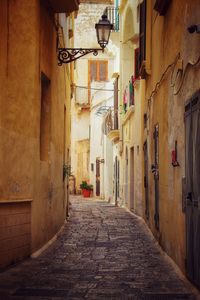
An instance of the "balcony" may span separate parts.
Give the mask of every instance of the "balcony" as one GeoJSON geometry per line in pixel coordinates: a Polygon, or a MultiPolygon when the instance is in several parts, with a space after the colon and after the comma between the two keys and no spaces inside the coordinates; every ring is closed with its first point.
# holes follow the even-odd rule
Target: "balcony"
{"type": "Polygon", "coordinates": [[[79,0],[49,0],[50,5],[54,12],[55,13],[70,13],[79,9],[79,0]]]}
{"type": "Polygon", "coordinates": [[[119,32],[119,9],[120,8],[112,6],[114,7],[107,7],[105,10],[105,14],[106,14],[108,19],[113,25],[113,30],[111,31],[118,32],[119,32]]]}
{"type": "Polygon", "coordinates": [[[109,139],[115,143],[116,142],[119,140],[119,136],[118,121],[118,111],[113,111],[115,110],[110,109],[107,113],[104,120],[104,134],[106,134],[109,139]]]}

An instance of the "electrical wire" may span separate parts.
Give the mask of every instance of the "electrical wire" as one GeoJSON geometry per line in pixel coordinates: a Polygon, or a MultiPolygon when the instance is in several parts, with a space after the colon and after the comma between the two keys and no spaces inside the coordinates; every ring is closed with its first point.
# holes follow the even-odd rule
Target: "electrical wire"
{"type": "Polygon", "coordinates": [[[85,86],[77,86],[76,84],[76,88],[81,88],[90,90],[103,91],[110,91],[114,92],[114,90],[112,89],[107,89],[97,88],[93,88],[85,86]]]}
{"type": "Polygon", "coordinates": [[[148,105],[149,107],[150,105],[150,103],[153,97],[157,92],[159,87],[165,76],[172,67],[173,67],[173,71],[171,77],[171,82],[172,80],[172,76],[174,72],[175,67],[179,58],[180,58],[180,53],[178,53],[178,54],[173,62],[167,66],[167,67],[163,73],[160,79],[156,84],[154,89],[151,93],[150,97],[147,99],[148,105]]]}
{"type": "Polygon", "coordinates": [[[178,88],[173,94],[174,95],[178,95],[183,85],[183,84],[187,70],[189,67],[194,67],[200,63],[200,55],[198,58],[194,63],[190,62],[187,63],[183,72],[182,71],[182,76],[181,81],[178,88]]]}
{"type": "Polygon", "coordinates": [[[173,95],[178,95],[182,88],[187,71],[190,67],[194,67],[198,65],[200,62],[200,55],[198,58],[195,62],[190,62],[190,61],[186,64],[185,68],[182,72],[179,70],[177,71],[175,77],[174,75],[174,71],[175,73],[177,63],[180,58],[180,53],[178,53],[173,63],[169,64],[163,73],[160,79],[156,84],[155,87],[151,93],[149,98],[147,100],[149,110],[150,108],[150,104],[153,97],[157,92],[160,85],[168,71],[172,68],[171,79],[170,78],[171,85],[174,89],[178,80],[179,76],[181,76],[179,85],[176,91],[173,92],[173,95]]]}

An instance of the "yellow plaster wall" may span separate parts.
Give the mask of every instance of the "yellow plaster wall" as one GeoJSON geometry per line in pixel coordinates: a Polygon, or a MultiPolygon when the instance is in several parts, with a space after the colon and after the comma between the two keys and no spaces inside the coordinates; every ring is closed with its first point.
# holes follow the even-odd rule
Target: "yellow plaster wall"
{"type": "MultiPolygon", "coordinates": [[[[127,205],[129,209],[133,209],[139,215],[143,216],[143,195],[142,190],[143,168],[141,167],[143,162],[143,122],[144,106],[145,84],[144,80],[139,80],[135,83],[134,90],[134,95],[135,103],[134,107],[131,107],[125,115],[121,113],[121,121],[123,133],[123,149],[121,163],[122,167],[121,176],[121,183],[123,186],[123,190],[122,197],[124,197],[124,192],[126,188],[126,183],[128,186],[128,194],[127,205]],[[128,148],[128,159],[129,163],[128,168],[128,183],[125,182],[126,156],[126,145],[128,148]],[[134,155],[133,162],[131,162],[130,152],[132,147],[134,148],[134,155]],[[133,174],[133,179],[129,178],[131,174],[133,174]]],[[[130,80],[131,76],[135,74],[134,65],[134,49],[138,48],[138,43],[139,25],[137,15],[137,1],[123,1],[121,7],[124,8],[120,10],[121,16],[121,53],[120,62],[121,66],[120,71],[120,104],[123,105],[123,93],[130,80]]]]}
{"type": "MultiPolygon", "coordinates": [[[[69,79],[64,72],[64,68],[57,65],[56,50],[56,33],[53,21],[53,15],[36,1],[25,0],[21,1],[9,1],[3,0],[0,4],[0,40],[1,44],[0,51],[0,81],[1,85],[0,100],[0,169],[2,170],[0,180],[0,211],[4,201],[12,202],[18,200],[18,211],[22,200],[31,199],[30,209],[31,221],[31,250],[26,255],[37,250],[53,237],[65,220],[65,205],[63,178],[64,124],[64,104],[68,105],[70,101],[70,84],[67,85],[67,93],[65,87],[69,79]],[[40,137],[41,73],[42,71],[50,80],[51,109],[49,113],[51,121],[50,132],[50,147],[47,161],[40,161],[40,137]]],[[[68,136],[70,130],[69,111],[67,117],[67,143],[70,143],[68,136]]],[[[9,260],[16,259],[16,253],[9,260]]]]}
{"type": "Polygon", "coordinates": [[[196,25],[199,21],[199,16],[200,4],[198,0],[190,1],[180,1],[173,1],[164,17],[160,16],[152,9],[151,18],[151,28],[152,34],[147,38],[151,40],[151,76],[147,76],[146,81],[146,109],[149,118],[149,122],[147,139],[150,147],[149,151],[150,155],[149,160],[149,183],[150,205],[150,218],[149,223],[151,228],[165,250],[176,262],[184,271],[185,247],[185,215],[182,211],[182,177],[184,177],[185,173],[184,108],[185,101],[199,88],[200,76],[200,72],[199,68],[191,68],[187,71],[181,91],[177,96],[173,95],[176,89],[171,86],[171,68],[160,85],[158,91],[151,101],[150,109],[147,109],[147,100],[158,81],[169,64],[173,63],[179,51],[180,57],[183,61],[185,67],[188,61],[195,61],[199,55],[199,37],[196,33],[192,35],[187,32],[187,27],[194,23],[196,25]],[[154,184],[153,175],[150,171],[150,167],[154,162],[153,131],[154,125],[159,123],[159,185],[160,201],[159,199],[160,229],[158,233],[154,226],[154,184]],[[178,160],[181,167],[173,168],[171,164],[171,152],[174,148],[175,139],[178,143],[178,160]]]}

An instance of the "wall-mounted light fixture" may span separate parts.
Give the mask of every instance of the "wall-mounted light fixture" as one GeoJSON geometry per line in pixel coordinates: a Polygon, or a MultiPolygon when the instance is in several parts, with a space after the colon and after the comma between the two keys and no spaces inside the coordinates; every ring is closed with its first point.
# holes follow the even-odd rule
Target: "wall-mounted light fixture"
{"type": "Polygon", "coordinates": [[[110,33],[113,28],[113,26],[107,18],[107,15],[102,15],[102,17],[99,21],[99,22],[95,24],[96,33],[98,42],[101,48],[58,48],[58,65],[60,66],[64,63],[69,63],[78,59],[90,53],[94,53],[92,54],[96,56],[98,55],[98,51],[102,51],[103,52],[105,48],[109,41],[110,33]]]}

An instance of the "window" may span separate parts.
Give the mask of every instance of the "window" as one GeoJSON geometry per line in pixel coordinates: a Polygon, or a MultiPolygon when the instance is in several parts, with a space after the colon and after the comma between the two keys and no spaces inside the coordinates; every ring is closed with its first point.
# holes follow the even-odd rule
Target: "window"
{"type": "Polygon", "coordinates": [[[140,5],[140,24],[139,41],[139,63],[140,73],[142,70],[142,65],[146,58],[146,0],[144,0],[140,5]]]}
{"type": "Polygon", "coordinates": [[[140,65],[139,62],[139,48],[135,49],[135,56],[134,54],[135,58],[134,65],[135,75],[135,79],[139,78],[140,65]]]}
{"type": "Polygon", "coordinates": [[[96,60],[90,60],[89,63],[89,69],[88,67],[89,73],[89,83],[93,81],[107,81],[108,79],[108,61],[99,60],[95,61],[96,60]]]}
{"type": "Polygon", "coordinates": [[[41,103],[40,124],[40,160],[43,161],[47,161],[49,156],[50,140],[50,132],[51,112],[50,89],[50,81],[43,72],[42,74],[41,72],[41,103]]]}
{"type": "Polygon", "coordinates": [[[107,81],[108,79],[108,61],[102,60],[89,60],[88,63],[88,103],[90,103],[91,94],[90,87],[91,82],[94,81],[100,82],[107,81]]]}

